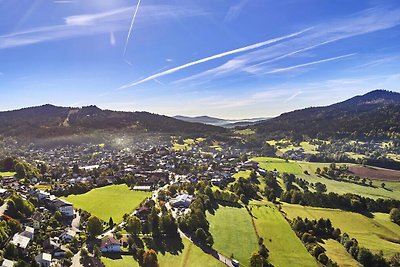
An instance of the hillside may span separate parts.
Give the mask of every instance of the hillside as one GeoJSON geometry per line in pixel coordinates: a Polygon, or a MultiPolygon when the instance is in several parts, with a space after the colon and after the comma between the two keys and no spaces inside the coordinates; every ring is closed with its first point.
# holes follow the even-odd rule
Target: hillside
{"type": "Polygon", "coordinates": [[[107,110],[103,110],[95,106],[91,106],[79,108],[59,107],[47,104],[42,106],[26,108],[12,111],[0,112],[0,135],[22,137],[30,138],[63,136],[72,134],[91,133],[98,130],[117,131],[125,130],[141,132],[180,133],[188,134],[195,133],[207,134],[208,133],[222,133],[226,131],[219,127],[197,123],[186,122],[169,117],[145,112],[124,112],[107,110]]]}
{"type": "Polygon", "coordinates": [[[382,90],[375,90],[361,96],[356,96],[345,101],[324,107],[313,107],[285,113],[277,117],[255,125],[251,127],[259,134],[271,137],[282,137],[299,138],[304,135],[315,138],[344,137],[360,138],[361,139],[377,137],[380,138],[400,135],[400,93],[393,92],[382,90]]]}

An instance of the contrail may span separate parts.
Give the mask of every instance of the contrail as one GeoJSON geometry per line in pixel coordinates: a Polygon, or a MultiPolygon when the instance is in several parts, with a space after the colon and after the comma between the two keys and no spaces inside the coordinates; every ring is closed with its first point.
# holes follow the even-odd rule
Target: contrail
{"type": "Polygon", "coordinates": [[[274,69],[265,73],[265,74],[269,74],[283,72],[298,68],[308,66],[317,64],[327,62],[344,58],[356,55],[356,53],[351,53],[353,54],[348,54],[336,57],[320,60],[306,63],[289,67],[283,68],[274,69]]]}
{"type": "Polygon", "coordinates": [[[132,30],[136,17],[140,4],[141,0],[138,0],[138,1],[133,17],[131,22],[130,29],[129,29],[126,41],[124,49],[123,57],[125,58],[125,54],[126,54],[127,47],[130,37],[132,30]]]}
{"type": "Polygon", "coordinates": [[[162,72],[157,73],[135,82],[121,86],[121,87],[117,89],[124,89],[138,85],[147,81],[167,75],[189,67],[209,61],[230,55],[251,50],[265,46],[286,39],[297,36],[305,32],[310,30],[311,28],[291,34],[276,38],[265,41],[247,46],[228,51],[201,59],[191,62],[185,64],[162,72]]]}

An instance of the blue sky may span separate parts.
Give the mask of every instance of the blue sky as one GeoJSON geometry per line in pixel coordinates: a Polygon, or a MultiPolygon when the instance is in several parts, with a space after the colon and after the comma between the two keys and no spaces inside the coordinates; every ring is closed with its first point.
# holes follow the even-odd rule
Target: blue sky
{"type": "Polygon", "coordinates": [[[399,0],[385,1],[338,0],[334,1],[306,0],[177,0],[163,1],[149,0],[135,1],[116,0],[112,1],[88,0],[0,0],[0,110],[8,110],[48,103],[65,106],[82,106],[94,104],[107,109],[131,111],[140,110],[169,115],[208,115],[226,118],[238,118],[272,116],[295,109],[329,104],[379,88],[400,92],[400,4],[399,0]]]}

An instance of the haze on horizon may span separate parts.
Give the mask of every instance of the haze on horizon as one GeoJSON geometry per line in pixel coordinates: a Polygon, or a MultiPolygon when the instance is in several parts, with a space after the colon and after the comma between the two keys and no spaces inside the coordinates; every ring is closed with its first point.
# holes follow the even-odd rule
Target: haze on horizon
{"type": "Polygon", "coordinates": [[[333,2],[313,0],[287,1],[240,0],[230,1],[195,0],[191,1],[176,0],[170,1],[143,0],[137,8],[137,1],[56,0],[52,1],[24,0],[19,1],[3,0],[0,4],[1,16],[0,29],[0,110],[9,110],[49,103],[60,106],[80,106],[95,105],[105,109],[130,111],[141,110],[167,115],[210,116],[232,119],[276,116],[283,112],[306,107],[331,104],[379,88],[400,92],[400,4],[397,0],[385,1],[372,1],[342,0],[333,2]]]}

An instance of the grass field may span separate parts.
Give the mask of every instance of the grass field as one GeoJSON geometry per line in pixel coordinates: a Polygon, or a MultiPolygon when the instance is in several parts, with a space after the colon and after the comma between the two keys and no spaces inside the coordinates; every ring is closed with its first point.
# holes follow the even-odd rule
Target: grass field
{"type": "Polygon", "coordinates": [[[324,243],[320,243],[320,245],[326,249],[326,254],[329,258],[335,262],[341,267],[359,267],[361,266],[346,250],[338,241],[331,239],[327,240],[324,240],[324,243]]]}
{"type": "Polygon", "coordinates": [[[80,208],[87,211],[105,221],[108,222],[110,216],[113,218],[114,222],[118,223],[122,221],[122,216],[126,213],[130,213],[147,197],[148,197],[152,194],[148,192],[134,191],[124,184],[119,185],[113,185],[94,189],[84,194],[78,195],[72,195],[62,198],[74,204],[74,208],[80,208]]]}
{"type": "Polygon", "coordinates": [[[186,239],[186,238],[182,239],[184,247],[183,252],[177,255],[173,255],[169,253],[164,254],[158,253],[158,259],[160,267],[166,266],[166,267],[170,266],[179,267],[199,267],[204,266],[217,267],[221,267],[225,266],[224,264],[210,255],[205,253],[198,247],[186,239]]]}
{"type": "Polygon", "coordinates": [[[386,257],[390,257],[400,250],[400,243],[394,243],[396,242],[400,242],[400,226],[390,222],[388,214],[379,213],[373,218],[369,218],[360,214],[336,209],[309,207],[304,207],[299,205],[285,204],[284,203],[283,208],[289,218],[293,218],[299,216],[304,218],[307,217],[311,219],[328,218],[332,221],[333,226],[341,229],[342,233],[346,232],[352,237],[356,238],[361,246],[366,247],[377,254],[381,249],[386,257]]]}
{"type": "Polygon", "coordinates": [[[352,183],[341,181],[337,181],[314,175],[315,174],[307,175],[302,174],[297,177],[302,178],[312,183],[320,182],[326,184],[328,192],[335,192],[339,194],[351,193],[358,194],[365,197],[369,197],[374,199],[381,198],[391,198],[395,199],[400,200],[400,182],[391,182],[385,181],[385,188],[381,188],[381,181],[374,181],[373,184],[376,187],[364,186],[352,183]]]}
{"type": "Polygon", "coordinates": [[[134,260],[133,256],[129,255],[124,255],[115,258],[101,257],[101,261],[104,263],[105,267],[124,267],[128,266],[133,267],[139,267],[139,266],[138,262],[134,260]]]}
{"type": "Polygon", "coordinates": [[[17,173],[13,172],[0,172],[0,176],[3,177],[13,176],[17,173]]]}
{"type": "MultiPolygon", "coordinates": [[[[225,266],[225,265],[210,255],[203,252],[200,248],[196,246],[186,239],[182,239],[184,247],[181,253],[175,255],[168,253],[163,254],[159,253],[157,254],[158,262],[160,267],[167,267],[171,266],[178,267],[199,267],[204,266],[217,267],[221,267],[225,266]]],[[[132,256],[128,255],[124,255],[119,257],[114,258],[102,257],[101,259],[105,266],[106,267],[123,267],[130,266],[134,267],[139,266],[138,262],[134,260],[132,256]]]]}
{"type": "Polygon", "coordinates": [[[244,129],[242,130],[237,130],[233,131],[237,134],[242,135],[250,135],[255,134],[255,131],[251,129],[244,129]]]}
{"type": "Polygon", "coordinates": [[[276,267],[297,266],[318,266],[315,259],[311,256],[292,230],[289,224],[278,210],[273,204],[269,204],[266,206],[252,206],[251,210],[257,230],[260,236],[264,238],[264,243],[270,251],[269,261],[276,267]]]}
{"type": "Polygon", "coordinates": [[[210,231],[214,239],[214,245],[212,247],[229,258],[233,253],[235,259],[236,259],[240,262],[240,266],[249,266],[249,260],[252,253],[258,249],[257,237],[252,224],[250,216],[245,208],[223,207],[221,205],[214,215],[207,213],[207,218],[210,224],[210,231]]]}
{"type": "Polygon", "coordinates": [[[275,169],[279,172],[283,173],[284,172],[296,174],[300,174],[302,173],[302,169],[300,165],[297,162],[291,161],[286,162],[285,160],[277,158],[267,157],[257,157],[250,159],[259,163],[259,166],[264,169],[269,171],[273,171],[275,169]]]}

